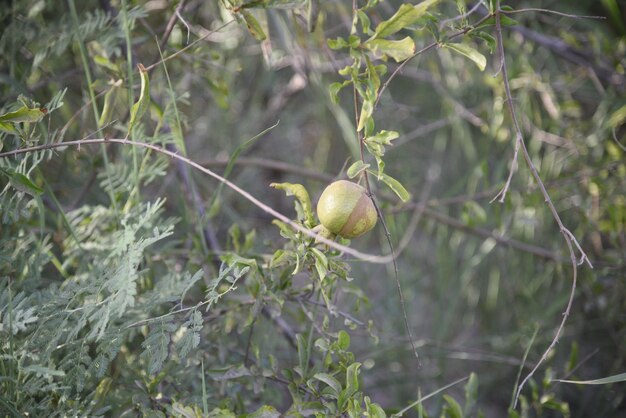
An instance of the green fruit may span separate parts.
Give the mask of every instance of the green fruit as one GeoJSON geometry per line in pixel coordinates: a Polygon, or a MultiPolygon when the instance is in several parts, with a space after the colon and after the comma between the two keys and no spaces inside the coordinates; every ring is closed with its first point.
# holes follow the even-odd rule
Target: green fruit
{"type": "Polygon", "coordinates": [[[377,221],[377,213],[374,205],[366,190],[358,184],[344,180],[339,180],[329,185],[323,192],[318,202],[317,209],[317,214],[320,221],[323,226],[333,233],[349,239],[357,237],[367,232],[373,228],[377,221]]]}

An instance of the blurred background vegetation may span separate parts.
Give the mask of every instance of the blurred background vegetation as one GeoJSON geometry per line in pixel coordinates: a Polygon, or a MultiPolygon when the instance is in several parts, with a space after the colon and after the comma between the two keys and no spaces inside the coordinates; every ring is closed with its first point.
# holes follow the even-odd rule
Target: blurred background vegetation
{"type": "MultiPolygon", "coordinates": [[[[525,351],[529,350],[521,375],[526,375],[553,338],[569,296],[573,278],[566,245],[539,190],[521,158],[505,203],[489,203],[505,183],[512,156],[515,134],[506,106],[498,56],[490,42],[474,38],[469,43],[488,58],[486,71],[448,49],[433,49],[411,60],[391,82],[374,113],[377,128],[401,132],[385,155],[386,168],[413,196],[405,205],[382,185],[372,184],[394,244],[410,239],[397,255],[398,270],[421,362],[419,368],[407,339],[391,265],[374,265],[347,257],[351,280],[336,295],[335,305],[350,318],[329,314],[331,331],[348,330],[355,358],[363,364],[362,388],[388,412],[397,411],[416,399],[474,371],[479,378],[478,407],[488,418],[506,415],[525,351]]],[[[5,114],[21,95],[44,104],[65,88],[63,105],[40,123],[37,143],[93,137],[125,137],[130,106],[129,85],[139,92],[138,62],[147,66],[172,53],[201,37],[205,38],[183,53],[150,71],[152,107],[134,139],[151,138],[181,152],[176,135],[183,134],[186,156],[221,174],[233,153],[241,151],[229,179],[273,208],[295,219],[292,200],[268,186],[273,182],[303,183],[314,202],[329,181],[345,176],[345,168],[359,158],[352,89],[342,89],[337,105],[329,98],[329,84],[344,80],[337,72],[351,61],[346,52],[329,49],[327,39],[349,35],[353,12],[351,1],[322,1],[314,31],[307,31],[307,7],[250,9],[268,38],[259,42],[242,23],[224,24],[234,19],[225,2],[104,0],[76,2],[76,20],[72,19],[71,0],[12,0],[0,10],[0,105],[5,114]],[[110,125],[95,124],[81,55],[87,57],[94,94],[106,93],[114,81],[122,79],[111,104],[110,125]],[[241,150],[242,144],[278,122],[277,126],[241,150]],[[86,53],[81,54],[74,32],[77,24],[86,53]]],[[[625,383],[593,386],[554,383],[551,378],[589,380],[626,371],[626,94],[626,4],[617,0],[502,2],[518,10],[539,8],[509,15],[516,23],[504,28],[504,48],[514,102],[527,145],[556,208],[593,263],[594,270],[582,265],[572,312],[558,345],[524,392],[527,416],[626,417],[625,383]],[[605,18],[589,19],[550,13],[546,10],[605,18]]],[[[163,216],[179,218],[171,236],[145,253],[143,281],[174,271],[202,269],[209,278],[217,273],[212,256],[229,251],[260,260],[269,258],[285,241],[268,215],[225,187],[213,201],[220,183],[164,159],[151,167],[156,181],[142,181],[139,201],[166,198],[163,216]],[[254,232],[246,247],[235,243],[234,224],[243,236],[254,232]]],[[[244,351],[250,324],[243,300],[249,292],[242,286],[219,301],[224,313],[204,329],[199,345],[186,360],[172,361],[158,388],[163,398],[202,406],[201,398],[241,413],[268,402],[283,412],[292,402],[279,383],[268,381],[265,395],[254,390],[252,378],[212,384],[213,392],[203,396],[201,366],[216,369],[244,351]]],[[[64,262],[70,237],[63,218],[80,208],[123,206],[125,199],[107,193],[107,172],[125,170],[128,183],[134,156],[130,149],[110,146],[103,155],[96,147],[50,153],[29,176],[42,188],[48,253],[64,262]]],[[[151,397],[135,381],[146,367],[135,354],[144,337],[130,336],[106,376],[113,376],[108,402],[117,405],[116,414],[151,397]]],[[[428,25],[407,31],[419,49],[434,41],[429,29],[449,33],[486,15],[487,4],[444,0],[429,10],[434,19],[428,25]]],[[[40,218],[35,204],[23,207],[3,198],[2,240],[38,240],[40,218]],[[23,216],[9,216],[6,211],[24,211],[23,216]]],[[[260,316],[251,340],[258,351],[272,354],[283,368],[297,363],[298,352],[281,338],[279,323],[260,316]]],[[[16,280],[19,259],[5,256],[2,276],[13,277],[26,293],[63,285],[63,270],[51,261],[40,263],[37,283],[16,280]]],[[[298,303],[281,304],[284,328],[306,334],[310,323],[298,303]]],[[[388,244],[382,226],[371,234],[352,241],[351,246],[370,253],[388,253],[388,244]]],[[[373,25],[391,16],[401,3],[388,0],[368,12],[373,25]]],[[[424,404],[430,416],[438,416],[445,404],[439,395],[424,404]]],[[[3,133],[3,151],[29,145],[15,136],[3,133]]],[[[460,402],[465,398],[462,384],[446,391],[460,402]]],[[[186,295],[192,301],[202,300],[202,290],[186,295]]],[[[155,316],[172,308],[166,304],[150,312],[155,316]]],[[[390,59],[386,78],[399,65],[390,59]]],[[[102,111],[103,94],[96,99],[102,111]]]]}

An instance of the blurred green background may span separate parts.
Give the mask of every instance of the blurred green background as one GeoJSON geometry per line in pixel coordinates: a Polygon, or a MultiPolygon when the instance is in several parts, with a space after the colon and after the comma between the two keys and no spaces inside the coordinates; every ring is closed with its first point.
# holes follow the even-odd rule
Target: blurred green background
{"type": "MultiPolygon", "coordinates": [[[[516,138],[506,106],[497,52],[486,42],[473,40],[471,44],[488,58],[487,70],[481,72],[471,61],[446,49],[434,49],[412,60],[391,82],[374,114],[378,129],[397,130],[401,135],[385,155],[386,170],[408,189],[413,199],[404,205],[381,184],[372,184],[396,247],[406,237],[396,261],[422,366],[417,365],[407,340],[392,267],[350,260],[352,281],[335,303],[363,323],[373,320],[378,342],[360,325],[351,331],[354,355],[369,368],[362,376],[369,395],[384,407],[401,407],[430,392],[474,371],[479,377],[479,406],[487,417],[505,416],[524,354],[536,330],[522,376],[535,364],[551,341],[564,311],[572,284],[572,271],[565,242],[521,156],[505,203],[491,202],[505,182],[516,138]]],[[[625,384],[583,386],[549,383],[550,377],[587,380],[623,373],[626,368],[626,198],[625,127],[626,5],[617,0],[502,2],[516,9],[539,8],[571,14],[601,16],[606,19],[574,18],[535,9],[510,15],[518,24],[504,28],[506,61],[515,106],[526,144],[564,223],[576,237],[595,267],[580,266],[575,301],[561,339],[525,393],[531,403],[533,390],[537,397],[531,416],[562,416],[560,402],[568,402],[572,417],[626,417],[625,384]]],[[[315,201],[329,180],[345,176],[345,168],[358,158],[352,89],[343,89],[338,105],[331,101],[327,86],[344,78],[337,71],[350,62],[345,52],[328,49],[327,39],[348,35],[352,17],[351,1],[321,1],[316,30],[308,33],[304,9],[253,9],[269,38],[257,42],[242,24],[221,25],[232,19],[219,2],[188,0],[180,12],[188,26],[177,18],[162,51],[166,56],[212,30],[216,32],[166,64],[182,120],[188,156],[221,174],[229,157],[242,143],[280,121],[278,125],[242,151],[229,179],[270,206],[295,219],[292,200],[268,186],[273,182],[302,183],[315,201]]],[[[12,102],[22,93],[44,104],[60,89],[67,88],[63,106],[49,119],[52,127],[68,125],[65,139],[79,139],[94,131],[93,117],[83,108],[87,98],[80,56],[65,28],[70,24],[66,2],[21,0],[3,6],[0,51],[0,105],[12,102]]],[[[282,239],[269,216],[225,188],[210,221],[201,220],[192,192],[181,185],[180,173],[172,162],[164,176],[141,191],[146,198],[167,197],[166,214],[182,218],[175,230],[175,239],[187,243],[188,258],[200,265],[207,252],[229,249],[228,230],[236,223],[242,232],[257,232],[251,253],[266,256],[282,246],[282,239]],[[202,242],[199,223],[211,231],[219,248],[202,242]]],[[[59,152],[40,167],[61,205],[69,210],[80,204],[110,204],[108,195],[100,185],[101,155],[96,152],[59,152]]],[[[125,34],[108,18],[120,12],[120,0],[77,1],[78,15],[84,23],[89,57],[103,56],[126,72],[125,34]]],[[[134,22],[132,32],[132,63],[152,64],[159,59],[158,45],[179,2],[127,0],[134,22]]],[[[452,33],[462,2],[442,1],[431,12],[441,33],[452,33]]],[[[352,241],[353,248],[372,253],[388,253],[388,244],[382,226],[369,235],[352,241]]],[[[158,67],[150,74],[152,100],[164,108],[171,105],[165,72],[158,67]]],[[[194,171],[195,192],[207,210],[219,183],[194,171]]],[[[120,76],[105,65],[91,64],[97,93],[104,90],[107,80],[120,76]]],[[[371,12],[372,23],[388,18],[401,2],[383,1],[371,12]]],[[[126,120],[129,98],[121,91],[113,107],[112,119],[126,120]]],[[[419,49],[433,41],[424,27],[409,32],[419,49]]],[[[104,134],[119,138],[125,134],[119,123],[105,128],[104,134]]],[[[438,397],[425,405],[432,415],[439,410],[442,401],[438,397]]],[[[487,12],[481,5],[467,19],[472,23],[487,12]]],[[[286,318],[298,333],[302,325],[296,314],[286,318]]],[[[257,333],[259,340],[275,338],[275,329],[257,333]]],[[[287,359],[297,355],[286,348],[277,351],[287,359]]],[[[463,398],[461,384],[448,392],[463,398]]],[[[120,148],[111,148],[109,157],[115,162],[120,148]]],[[[342,317],[335,317],[333,327],[344,328],[342,317]]],[[[289,405],[284,394],[274,406],[289,405]]],[[[399,64],[388,62],[390,73],[399,64]]]]}

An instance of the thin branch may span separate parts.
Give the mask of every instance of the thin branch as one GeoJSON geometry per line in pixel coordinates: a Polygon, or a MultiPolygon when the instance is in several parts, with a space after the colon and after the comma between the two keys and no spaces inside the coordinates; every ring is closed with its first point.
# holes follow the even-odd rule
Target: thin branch
{"type": "Polygon", "coordinates": [[[178,13],[183,10],[188,0],[181,0],[177,6],[174,13],[169,19],[162,37],[160,44],[161,49],[164,48],[175,25],[178,13]]]}
{"type": "Polygon", "coordinates": [[[259,200],[249,193],[230,181],[197,163],[190,159],[168,150],[152,144],[117,138],[99,138],[97,139],[89,139],[47,144],[19,149],[0,153],[0,158],[33,152],[71,146],[76,147],[83,145],[100,144],[104,144],[108,143],[135,146],[150,149],[162,154],[183,162],[212,177],[233,190],[262,210],[283,222],[298,231],[316,240],[344,253],[352,256],[363,261],[379,264],[386,264],[387,256],[364,253],[323,237],[295,222],[259,200]]]}
{"type": "Polygon", "coordinates": [[[438,28],[442,29],[444,28],[446,24],[455,22],[459,20],[465,19],[470,16],[482,5],[482,1],[479,1],[468,11],[466,13],[447,19],[441,21],[438,28]]]}
{"type": "Polygon", "coordinates": [[[421,397],[416,401],[412,403],[400,411],[390,416],[393,418],[396,417],[401,417],[405,413],[412,409],[426,400],[464,381],[470,378],[468,376],[463,378],[462,378],[440,388],[424,397],[421,397]]]}
{"type": "Polygon", "coordinates": [[[149,71],[160,64],[169,60],[176,57],[194,46],[198,43],[206,39],[213,34],[221,30],[229,25],[235,21],[234,19],[223,24],[217,28],[208,32],[185,47],[150,65],[145,67],[146,70],[149,71]]]}
{"type": "MultiPolygon", "coordinates": [[[[361,175],[365,180],[367,192],[375,208],[377,215],[381,222],[390,251],[388,256],[391,260],[393,267],[394,277],[397,289],[405,327],[414,354],[418,362],[418,367],[421,365],[415,341],[409,324],[405,300],[402,289],[401,283],[399,279],[398,268],[396,259],[396,255],[389,230],[379,206],[371,190],[368,171],[364,170],[361,175]]],[[[356,84],[356,80],[353,84],[354,107],[355,113],[355,126],[357,129],[356,133],[360,151],[360,158],[363,164],[365,164],[365,138],[358,130],[359,118],[359,107],[356,84]]],[[[353,0],[353,16],[356,20],[356,0],[353,0]]],[[[380,98],[381,89],[377,94],[377,99],[372,108],[375,108],[380,98]]],[[[390,82],[391,76],[385,84],[390,82]]]]}
{"type": "MultiPolygon", "coordinates": [[[[516,391],[513,406],[515,408],[517,404],[520,394],[526,384],[538,369],[546,360],[550,352],[557,344],[571,310],[577,283],[578,267],[574,246],[577,247],[581,254],[581,262],[586,261],[592,267],[587,255],[583,252],[575,237],[563,224],[558,213],[535,166],[525,145],[514,107],[508,75],[504,51],[502,32],[500,0],[497,0],[495,16],[496,26],[495,31],[498,48],[502,65],[502,77],[506,98],[507,105],[514,127],[516,134],[516,149],[520,149],[528,167],[532,175],[540,189],[546,203],[551,212],[568,247],[573,270],[572,287],[563,317],[559,325],[551,342],[535,366],[522,381],[516,391]]],[[[506,184],[501,193],[501,200],[503,199],[508,187],[506,184]]],[[[514,165],[513,163],[510,171],[513,171],[514,165]]]]}
{"type": "Polygon", "coordinates": [[[580,15],[570,14],[553,10],[538,8],[526,8],[522,9],[510,10],[504,11],[506,10],[500,10],[500,14],[512,14],[528,12],[538,12],[558,15],[564,17],[579,19],[596,19],[603,20],[607,18],[604,16],[580,15]]]}
{"type": "MultiPolygon", "coordinates": [[[[234,163],[235,165],[254,166],[295,174],[324,182],[329,182],[335,180],[334,176],[315,170],[304,168],[300,165],[292,164],[277,160],[258,158],[239,157],[234,163]]],[[[213,159],[211,160],[207,160],[200,163],[203,166],[226,166],[230,163],[225,159],[213,159]]]]}
{"type": "MultiPolygon", "coordinates": [[[[499,244],[546,259],[561,262],[566,260],[554,252],[542,247],[536,246],[511,238],[503,236],[494,231],[479,227],[472,227],[454,218],[445,215],[435,209],[423,207],[423,215],[438,222],[469,233],[475,235],[485,238],[492,239],[499,244]]],[[[419,204],[413,204],[405,206],[406,209],[418,208],[419,204]]]]}

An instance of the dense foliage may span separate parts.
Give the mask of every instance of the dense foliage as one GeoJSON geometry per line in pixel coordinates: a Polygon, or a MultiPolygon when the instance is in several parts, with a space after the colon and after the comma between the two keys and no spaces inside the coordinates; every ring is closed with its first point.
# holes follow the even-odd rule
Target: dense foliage
{"type": "Polygon", "coordinates": [[[236,0],[203,1],[67,0],[13,0],[0,9],[0,405],[1,416],[277,416],[612,417],[626,413],[626,161],[626,22],[624,6],[615,0],[548,1],[448,0],[400,1],[236,0]],[[381,218],[374,231],[350,241],[327,232],[321,239],[314,206],[324,187],[336,178],[349,178],[371,191],[381,218]],[[598,380],[588,384],[561,382],[598,380]]]}

